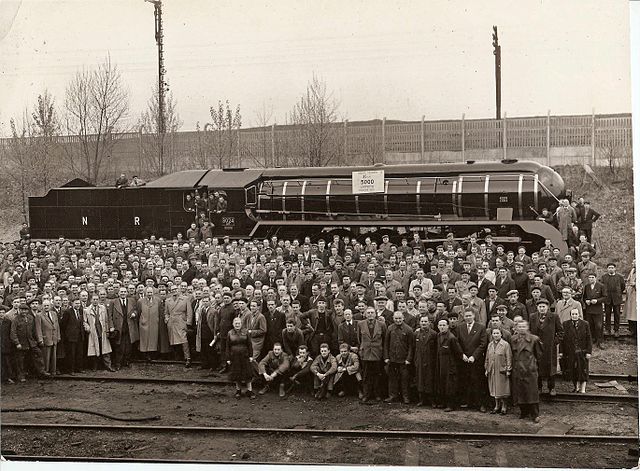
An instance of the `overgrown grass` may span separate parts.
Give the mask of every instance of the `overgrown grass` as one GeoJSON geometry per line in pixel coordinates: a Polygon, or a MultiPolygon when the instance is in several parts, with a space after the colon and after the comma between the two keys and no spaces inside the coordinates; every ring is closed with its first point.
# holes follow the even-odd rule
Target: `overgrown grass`
{"type": "Polygon", "coordinates": [[[610,262],[618,264],[618,271],[624,274],[628,273],[635,255],[634,204],[632,173],[630,168],[617,168],[614,174],[607,167],[597,167],[593,169],[605,188],[601,188],[589,177],[585,177],[585,170],[579,166],[566,166],[555,168],[564,180],[567,188],[573,190],[574,199],[582,196],[591,203],[592,208],[601,214],[601,218],[594,224],[593,239],[597,248],[597,254],[594,260],[598,265],[603,266],[610,262]]]}

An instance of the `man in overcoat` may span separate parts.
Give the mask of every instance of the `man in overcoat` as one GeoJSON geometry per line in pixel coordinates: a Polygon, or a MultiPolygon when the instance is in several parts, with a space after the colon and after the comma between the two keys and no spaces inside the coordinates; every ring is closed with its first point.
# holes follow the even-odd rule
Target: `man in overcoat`
{"type": "Polygon", "coordinates": [[[41,352],[38,346],[35,318],[30,313],[29,307],[25,303],[19,304],[18,314],[12,319],[10,337],[16,348],[16,373],[17,377],[20,382],[25,382],[25,370],[24,363],[25,357],[29,358],[36,370],[39,377],[50,377],[49,373],[45,372],[41,352]]]}
{"type": "MultiPolygon", "coordinates": [[[[147,359],[151,358],[151,353],[158,351],[158,338],[160,317],[162,314],[160,311],[160,300],[154,294],[153,287],[146,287],[144,297],[138,300],[136,304],[136,312],[138,316],[139,324],[139,334],[140,338],[139,345],[139,350],[147,359]]],[[[177,291],[177,287],[173,288],[177,291]]]]}
{"type": "Polygon", "coordinates": [[[409,366],[412,363],[414,354],[414,342],[413,331],[404,321],[404,316],[402,312],[396,311],[393,315],[393,323],[387,329],[384,345],[384,360],[388,367],[388,385],[389,395],[384,401],[388,403],[393,402],[400,399],[400,394],[405,405],[410,403],[409,394],[409,366]]]}
{"type": "Polygon", "coordinates": [[[531,417],[535,422],[539,422],[539,400],[538,377],[538,366],[543,354],[542,349],[542,345],[539,338],[529,332],[529,322],[520,319],[516,327],[516,332],[512,338],[512,397],[514,405],[518,405],[520,409],[520,418],[531,417]]]}
{"type": "Polygon", "coordinates": [[[418,406],[422,406],[428,403],[435,405],[435,368],[437,341],[437,334],[430,326],[429,318],[425,315],[420,318],[419,322],[420,328],[416,330],[414,334],[415,344],[415,354],[414,358],[416,387],[417,387],[419,398],[418,406]]]}
{"type": "Polygon", "coordinates": [[[538,387],[542,390],[542,382],[546,378],[550,396],[555,396],[555,377],[557,370],[557,346],[562,341],[563,335],[563,329],[560,320],[556,314],[549,312],[549,301],[542,297],[537,304],[538,312],[530,317],[530,331],[539,338],[542,343],[542,356],[539,361],[538,370],[538,387]]]}
{"type": "Polygon", "coordinates": [[[187,337],[187,328],[193,326],[193,313],[191,304],[187,295],[178,292],[178,287],[174,284],[171,288],[171,295],[165,302],[165,310],[164,314],[167,325],[169,336],[169,343],[173,346],[180,346],[182,350],[185,361],[185,365],[188,369],[191,365],[191,357],[189,345],[187,337]]]}
{"type": "MultiPolygon", "coordinates": [[[[569,286],[562,288],[561,293],[561,298],[556,304],[556,313],[560,320],[560,322],[564,324],[564,322],[570,319],[570,314],[573,309],[579,310],[580,318],[583,318],[582,304],[574,299],[573,298],[573,290],[569,286]]],[[[580,294],[580,299],[582,299],[582,291],[580,294]]]]}

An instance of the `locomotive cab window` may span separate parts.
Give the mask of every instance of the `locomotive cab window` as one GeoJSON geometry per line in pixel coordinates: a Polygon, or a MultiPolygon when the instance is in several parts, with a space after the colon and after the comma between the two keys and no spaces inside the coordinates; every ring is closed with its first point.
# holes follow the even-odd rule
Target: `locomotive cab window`
{"type": "Polygon", "coordinates": [[[256,187],[257,186],[253,185],[246,189],[245,190],[245,201],[247,205],[255,205],[257,201],[257,192],[256,187]]]}

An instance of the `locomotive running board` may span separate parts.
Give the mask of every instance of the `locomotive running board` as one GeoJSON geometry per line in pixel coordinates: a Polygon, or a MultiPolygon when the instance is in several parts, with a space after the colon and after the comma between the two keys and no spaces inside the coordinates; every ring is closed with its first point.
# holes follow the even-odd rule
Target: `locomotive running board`
{"type": "Polygon", "coordinates": [[[512,220],[508,221],[500,220],[444,220],[406,220],[400,221],[378,220],[372,220],[364,221],[360,220],[348,221],[350,222],[333,220],[327,221],[284,221],[280,220],[276,221],[258,221],[248,237],[254,237],[254,235],[261,227],[286,226],[298,226],[317,227],[321,226],[334,227],[347,227],[354,226],[377,227],[392,227],[401,226],[405,227],[418,226],[472,226],[483,227],[513,225],[518,226],[528,234],[534,234],[546,239],[551,240],[553,246],[559,248],[563,254],[567,252],[567,247],[559,232],[552,226],[545,222],[537,221],[532,221],[512,220]]]}

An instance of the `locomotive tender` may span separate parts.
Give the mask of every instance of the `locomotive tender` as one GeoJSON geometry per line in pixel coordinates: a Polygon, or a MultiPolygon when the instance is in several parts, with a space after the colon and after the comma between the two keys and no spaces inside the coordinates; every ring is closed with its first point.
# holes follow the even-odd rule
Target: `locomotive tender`
{"type": "Polygon", "coordinates": [[[317,237],[337,234],[363,238],[366,234],[378,239],[384,232],[396,239],[402,234],[418,231],[423,238],[435,242],[449,231],[459,238],[487,228],[506,245],[530,244],[534,248],[541,246],[547,238],[564,253],[567,247],[556,228],[536,218],[544,207],[554,212],[559,200],[568,196],[561,176],[552,169],[535,162],[511,160],[497,162],[468,162],[453,164],[379,165],[363,167],[186,170],[167,175],[141,187],[119,189],[112,187],[64,187],[51,189],[44,197],[29,197],[29,212],[32,237],[39,239],[60,237],[104,239],[162,237],[173,240],[179,232],[183,234],[197,216],[186,208],[185,197],[195,191],[222,191],[227,197],[227,209],[223,214],[210,214],[217,237],[246,238],[277,236],[283,238],[317,237]],[[379,191],[354,192],[354,177],[361,177],[366,171],[379,178],[357,183],[378,184],[379,191]]]}

